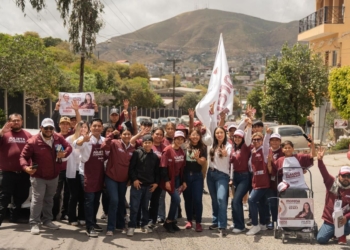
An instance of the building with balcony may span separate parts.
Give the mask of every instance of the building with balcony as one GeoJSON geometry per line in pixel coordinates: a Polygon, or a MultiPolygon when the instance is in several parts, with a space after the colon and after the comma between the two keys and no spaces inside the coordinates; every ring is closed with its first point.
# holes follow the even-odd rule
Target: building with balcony
{"type": "Polygon", "coordinates": [[[316,0],[315,12],[299,21],[299,30],[298,41],[308,41],[311,49],[322,56],[326,66],[333,67],[345,65],[350,65],[350,0],[316,0]]]}

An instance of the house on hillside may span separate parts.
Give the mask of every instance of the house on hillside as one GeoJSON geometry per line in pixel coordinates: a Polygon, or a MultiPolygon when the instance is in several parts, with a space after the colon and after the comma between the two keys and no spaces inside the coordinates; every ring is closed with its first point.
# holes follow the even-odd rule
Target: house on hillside
{"type": "Polygon", "coordinates": [[[156,78],[152,77],[151,79],[150,77],[150,87],[154,89],[162,89],[167,87],[169,83],[169,80],[164,78],[156,78]]]}
{"type": "Polygon", "coordinates": [[[115,62],[118,64],[126,65],[130,66],[130,62],[127,60],[119,60],[115,62]]]}
{"type": "MultiPolygon", "coordinates": [[[[172,108],[173,106],[173,88],[163,88],[165,89],[154,90],[155,93],[159,94],[162,98],[165,105],[165,108],[172,108]]],[[[182,87],[176,87],[175,90],[175,109],[178,109],[177,102],[180,98],[181,98],[187,93],[194,93],[199,95],[201,92],[201,90],[197,89],[182,87]]]]}

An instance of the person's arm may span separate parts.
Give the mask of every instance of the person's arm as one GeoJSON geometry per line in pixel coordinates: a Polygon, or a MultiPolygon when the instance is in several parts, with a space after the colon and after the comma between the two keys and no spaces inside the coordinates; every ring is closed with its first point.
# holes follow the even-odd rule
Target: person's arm
{"type": "Polygon", "coordinates": [[[137,106],[133,107],[131,111],[131,115],[133,130],[133,134],[136,135],[138,131],[137,120],[136,122],[137,116],[137,107],[135,107],[137,106]]]}
{"type": "Polygon", "coordinates": [[[264,137],[263,144],[263,149],[262,147],[263,155],[265,163],[267,163],[267,159],[269,152],[269,143],[271,134],[267,131],[264,137]]]}
{"type": "Polygon", "coordinates": [[[101,149],[108,151],[110,151],[111,143],[112,145],[112,141],[114,138],[115,133],[114,135],[114,133],[110,133],[105,139],[101,146],[101,149]]]}
{"type": "Polygon", "coordinates": [[[75,111],[76,121],[78,123],[82,120],[81,117],[80,113],[79,112],[79,106],[77,101],[73,101],[71,102],[72,104],[72,109],[75,111]]]}
{"type": "Polygon", "coordinates": [[[218,124],[218,126],[223,127],[224,127],[225,123],[226,115],[226,113],[222,112],[218,115],[220,116],[220,120],[218,124]]]}
{"type": "Polygon", "coordinates": [[[245,132],[245,143],[248,148],[251,145],[252,141],[252,125],[250,120],[250,123],[248,122],[247,128],[245,132]]]}
{"type": "Polygon", "coordinates": [[[189,108],[188,110],[189,118],[189,132],[191,132],[194,126],[193,123],[194,125],[194,112],[195,112],[193,108],[189,108]]]}
{"type": "Polygon", "coordinates": [[[330,189],[334,182],[335,178],[331,175],[329,173],[323,161],[323,158],[325,150],[324,148],[320,148],[318,151],[317,155],[318,163],[318,167],[323,178],[325,185],[328,191],[330,189]]]}
{"type": "Polygon", "coordinates": [[[138,158],[138,152],[136,151],[134,151],[130,160],[129,168],[128,172],[129,178],[131,181],[132,184],[136,179],[137,181],[137,172],[138,158]]]}
{"type": "Polygon", "coordinates": [[[92,103],[94,108],[94,114],[93,118],[99,118],[99,111],[97,103],[96,104],[95,99],[92,103]]]}
{"type": "Polygon", "coordinates": [[[315,145],[313,139],[311,139],[311,136],[309,136],[309,139],[313,140],[311,141],[310,146],[310,158],[312,158],[316,157],[317,154],[316,153],[315,145]]]}
{"type": "Polygon", "coordinates": [[[72,148],[70,144],[62,137],[62,139],[60,136],[60,142],[64,148],[65,156],[66,157],[68,157],[72,152],[72,148]]]}
{"type": "Polygon", "coordinates": [[[160,161],[157,155],[155,155],[155,164],[154,175],[155,183],[157,183],[157,185],[160,181],[160,168],[159,170],[160,161]]]}
{"type": "Polygon", "coordinates": [[[34,152],[34,148],[31,142],[27,142],[20,155],[19,161],[22,168],[25,172],[31,175],[35,173],[36,171],[36,169],[32,169],[32,166],[29,165],[31,161],[32,156],[34,152]]]}
{"type": "Polygon", "coordinates": [[[54,122],[55,130],[58,134],[60,131],[59,124],[58,119],[59,121],[59,114],[60,102],[60,98],[56,103],[55,108],[52,114],[51,118],[54,122]]]}

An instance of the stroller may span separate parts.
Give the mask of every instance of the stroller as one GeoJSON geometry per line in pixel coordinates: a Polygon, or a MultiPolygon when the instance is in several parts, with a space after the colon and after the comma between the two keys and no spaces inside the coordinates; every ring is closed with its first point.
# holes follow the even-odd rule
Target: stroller
{"type": "MultiPolygon", "coordinates": [[[[296,238],[300,239],[309,238],[310,244],[314,243],[317,236],[318,230],[318,226],[314,220],[313,209],[313,198],[312,179],[312,175],[309,169],[306,170],[309,172],[310,178],[310,187],[302,188],[303,189],[297,188],[288,187],[282,191],[278,190],[278,197],[272,197],[268,199],[278,199],[278,215],[277,224],[274,228],[274,238],[282,238],[282,243],[286,243],[287,238],[296,238]]],[[[278,170],[276,178],[278,184],[279,183],[278,179],[279,175],[283,169],[278,170]]]]}

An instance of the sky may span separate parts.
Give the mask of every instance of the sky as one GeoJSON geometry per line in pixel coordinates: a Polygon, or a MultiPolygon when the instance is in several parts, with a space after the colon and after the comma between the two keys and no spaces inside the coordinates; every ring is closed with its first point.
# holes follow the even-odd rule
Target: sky
{"type": "MultiPolygon", "coordinates": [[[[97,42],[102,42],[107,40],[112,37],[132,32],[151,24],[166,20],[182,13],[207,8],[240,13],[272,21],[283,22],[288,22],[301,19],[315,11],[315,0],[175,0],[171,1],[167,0],[100,0],[105,6],[102,16],[104,22],[104,26],[100,31],[97,38],[97,42]]],[[[68,29],[63,26],[63,22],[58,13],[55,0],[46,0],[46,8],[42,12],[38,13],[30,7],[29,0],[26,0],[27,6],[25,11],[26,15],[17,7],[14,0],[1,0],[0,9],[0,32],[10,34],[22,34],[26,31],[37,31],[41,37],[46,37],[50,36],[68,40],[68,29]]]]}

